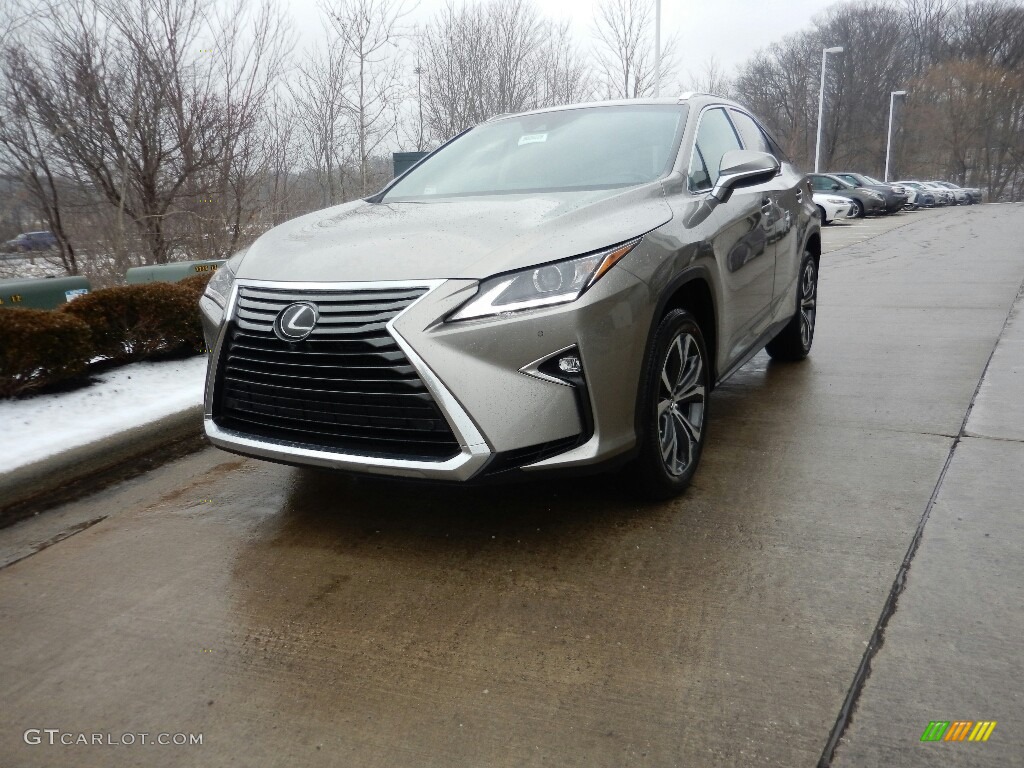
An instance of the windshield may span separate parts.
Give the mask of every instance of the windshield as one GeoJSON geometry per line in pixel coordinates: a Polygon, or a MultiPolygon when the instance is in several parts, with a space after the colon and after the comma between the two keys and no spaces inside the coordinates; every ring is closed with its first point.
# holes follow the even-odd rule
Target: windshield
{"type": "Polygon", "coordinates": [[[383,195],[383,201],[418,200],[442,197],[606,189],[635,185],[653,181],[672,170],[686,116],[685,106],[636,106],[579,108],[503,119],[476,127],[417,166],[383,195]]]}

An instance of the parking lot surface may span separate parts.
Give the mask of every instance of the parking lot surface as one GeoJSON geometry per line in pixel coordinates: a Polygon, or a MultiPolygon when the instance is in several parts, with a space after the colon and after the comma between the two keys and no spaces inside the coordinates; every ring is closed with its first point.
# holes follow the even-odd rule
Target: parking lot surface
{"type": "Polygon", "coordinates": [[[7,766],[560,766],[814,766],[832,737],[843,736],[830,760],[837,765],[1021,765],[1024,706],[1017,690],[1015,640],[1021,636],[1018,504],[1007,489],[1020,483],[1020,434],[1000,421],[1002,402],[1021,400],[1012,370],[1018,325],[1006,322],[1024,279],[1024,209],[1020,206],[979,206],[867,221],[877,235],[835,247],[840,227],[825,228],[816,346],[806,363],[780,366],[761,354],[714,394],[710,437],[695,483],[682,498],[660,505],[639,504],[618,476],[478,489],[393,485],[262,463],[207,449],[0,533],[0,764],[7,766]],[[202,733],[201,746],[26,744],[27,728],[74,734],[202,733]],[[928,719],[999,719],[1000,724],[986,744],[921,744],[928,719]],[[909,578],[865,679],[856,677],[910,549],[909,578]],[[992,660],[979,676],[969,656],[992,660]],[[1002,336],[1011,352],[992,355],[1002,336]]]}

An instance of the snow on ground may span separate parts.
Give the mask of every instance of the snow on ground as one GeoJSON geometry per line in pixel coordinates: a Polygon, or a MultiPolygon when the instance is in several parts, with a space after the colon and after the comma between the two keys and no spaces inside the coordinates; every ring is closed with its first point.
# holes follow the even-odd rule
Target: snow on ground
{"type": "Polygon", "coordinates": [[[97,383],[69,392],[36,396],[20,400],[0,400],[0,422],[4,439],[0,443],[0,472],[4,472],[151,422],[201,403],[208,356],[200,355],[183,360],[136,363],[109,370],[93,376],[97,383]]]}

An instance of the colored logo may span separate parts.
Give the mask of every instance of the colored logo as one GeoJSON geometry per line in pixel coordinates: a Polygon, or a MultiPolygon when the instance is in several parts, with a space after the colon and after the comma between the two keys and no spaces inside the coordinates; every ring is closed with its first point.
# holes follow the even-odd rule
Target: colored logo
{"type": "Polygon", "coordinates": [[[289,305],[280,312],[275,321],[274,330],[277,336],[283,340],[291,342],[303,340],[310,335],[320,316],[317,307],[310,303],[304,302],[289,305]]]}
{"type": "Polygon", "coordinates": [[[997,724],[997,721],[930,721],[919,740],[923,742],[952,741],[975,741],[982,742],[988,740],[997,724]]]}

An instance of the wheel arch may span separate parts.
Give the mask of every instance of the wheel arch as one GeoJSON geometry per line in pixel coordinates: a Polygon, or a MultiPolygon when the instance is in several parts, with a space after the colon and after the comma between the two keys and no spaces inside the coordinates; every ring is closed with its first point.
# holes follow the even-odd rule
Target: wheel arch
{"type": "Polygon", "coordinates": [[[637,393],[634,405],[634,430],[639,443],[643,435],[643,416],[642,399],[644,379],[649,366],[653,339],[662,321],[668,313],[676,309],[685,309],[694,315],[704,337],[706,349],[711,360],[712,374],[710,378],[713,387],[717,377],[718,366],[717,343],[717,303],[710,271],[705,265],[695,265],[684,270],[665,286],[659,297],[646,339],[640,379],[637,385],[637,393]]]}

